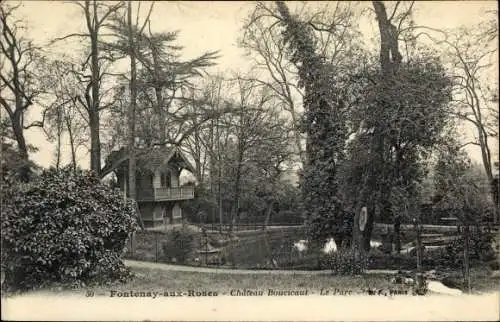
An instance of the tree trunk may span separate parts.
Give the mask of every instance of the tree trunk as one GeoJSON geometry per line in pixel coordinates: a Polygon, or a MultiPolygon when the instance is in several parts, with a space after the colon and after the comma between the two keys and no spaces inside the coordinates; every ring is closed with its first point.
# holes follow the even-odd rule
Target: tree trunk
{"type": "Polygon", "coordinates": [[[352,228],[353,234],[352,247],[354,250],[356,260],[361,260],[361,259],[364,255],[365,250],[364,249],[363,233],[360,229],[359,222],[360,214],[360,210],[357,210],[354,216],[353,226],[352,228]]]}
{"type": "MultiPolygon", "coordinates": [[[[198,126],[195,126],[193,133],[194,141],[194,147],[192,150],[192,156],[194,160],[195,166],[195,176],[198,182],[203,182],[202,156],[201,147],[200,130],[198,126]]],[[[193,109],[193,111],[196,110],[196,104],[194,96],[194,91],[191,94],[191,102],[193,109]]],[[[195,115],[195,122],[198,123],[197,117],[195,115]]]]}
{"type": "Polygon", "coordinates": [[[380,60],[382,72],[384,76],[389,77],[395,73],[396,73],[402,60],[402,56],[398,49],[398,45],[397,32],[396,28],[388,19],[385,6],[382,1],[372,1],[375,11],[378,23],[381,40],[380,55],[380,60]]]}
{"type": "Polygon", "coordinates": [[[29,162],[29,157],[26,142],[24,137],[22,119],[22,111],[17,109],[16,110],[11,121],[14,136],[16,140],[20,156],[23,163],[19,168],[19,176],[22,181],[28,181],[30,173],[29,162]]]}
{"type": "Polygon", "coordinates": [[[232,226],[238,223],[239,218],[239,211],[240,213],[239,204],[240,194],[241,186],[240,188],[241,182],[241,168],[242,156],[240,155],[238,159],[238,161],[235,181],[234,186],[234,196],[231,214],[231,222],[230,231],[232,232],[234,227],[232,226]]]}
{"type": "Polygon", "coordinates": [[[241,188],[241,181],[244,152],[245,152],[244,139],[245,135],[244,130],[245,125],[244,114],[243,106],[241,106],[241,111],[239,123],[239,128],[237,150],[237,159],[236,176],[234,185],[234,189],[233,210],[231,214],[232,221],[231,222],[231,232],[233,224],[238,223],[240,212],[240,207],[239,207],[241,188]]]}
{"type": "Polygon", "coordinates": [[[61,137],[62,135],[59,124],[57,126],[57,134],[56,153],[56,168],[58,171],[60,167],[61,153],[61,137]]]}
{"type": "Polygon", "coordinates": [[[128,5],[127,16],[129,31],[128,37],[131,73],[130,84],[130,103],[128,111],[128,146],[130,155],[129,158],[129,195],[132,199],[136,200],[136,169],[135,146],[136,101],[137,99],[136,68],[135,48],[132,21],[132,14],[131,3],[129,0],[128,5]]]}
{"type": "Polygon", "coordinates": [[[64,126],[62,112],[62,107],[58,107],[57,109],[56,126],[57,143],[56,144],[56,169],[59,170],[60,168],[61,162],[61,158],[62,138],[64,126]]]}
{"type": "Polygon", "coordinates": [[[423,274],[422,263],[423,251],[422,253],[421,231],[421,227],[420,222],[418,219],[414,219],[414,227],[416,234],[416,255],[417,259],[416,261],[417,266],[416,283],[417,281],[416,287],[418,294],[422,293],[425,285],[424,284],[423,274]]]}
{"type": "MultiPolygon", "coordinates": [[[[385,5],[380,1],[371,1],[374,7],[379,28],[380,38],[380,65],[384,84],[387,88],[391,86],[392,79],[399,69],[402,60],[402,56],[398,48],[398,38],[397,29],[388,18],[385,5]]],[[[385,164],[385,153],[387,144],[384,143],[384,138],[380,134],[373,137],[377,148],[376,153],[382,163],[385,164]]],[[[392,212],[390,200],[390,188],[386,187],[382,187],[382,196],[380,200],[382,204],[382,211],[388,214],[392,212]]],[[[389,216],[394,219],[394,234],[393,239],[396,252],[399,253],[401,247],[400,236],[400,217],[389,216]]],[[[378,124],[380,132],[384,124],[378,124]]],[[[399,169],[397,163],[396,168],[396,173],[399,169]]],[[[399,155],[397,159],[399,163],[399,155]]],[[[399,179],[397,175],[395,179],[399,179]]]]}
{"type": "Polygon", "coordinates": [[[96,174],[100,175],[100,138],[99,119],[98,112],[89,112],[89,124],[91,140],[91,170],[95,172],[96,174]]]}
{"type": "Polygon", "coordinates": [[[163,90],[162,86],[159,85],[161,81],[160,76],[161,67],[159,62],[157,48],[151,43],[151,48],[154,67],[154,78],[155,85],[154,87],[157,105],[157,109],[159,125],[159,130],[160,134],[159,139],[162,144],[166,141],[166,113],[164,105],[163,90]]]}
{"type": "MultiPolygon", "coordinates": [[[[358,203],[357,212],[355,215],[355,220],[359,217],[359,213],[362,207],[367,207],[368,218],[365,229],[361,234],[358,230],[359,237],[357,241],[358,245],[357,247],[362,251],[369,251],[371,247],[370,243],[375,219],[375,212],[377,201],[374,194],[379,187],[377,184],[377,174],[372,164],[370,165],[362,182],[362,186],[358,203]]],[[[380,156],[380,143],[375,132],[373,137],[370,142],[370,153],[374,153],[376,156],[380,156]]],[[[353,228],[359,225],[355,222],[353,228]]],[[[355,233],[355,229],[353,229],[353,233],[355,233]]],[[[352,240],[356,242],[356,239],[352,240]]]]}
{"type": "Polygon", "coordinates": [[[217,178],[217,190],[218,212],[220,225],[219,230],[221,234],[222,232],[222,228],[224,223],[223,218],[223,207],[221,190],[222,170],[222,166],[220,142],[220,138],[219,119],[217,118],[216,130],[217,150],[217,161],[218,165],[217,178]]]}
{"type": "Polygon", "coordinates": [[[196,173],[195,174],[196,178],[200,183],[203,182],[203,173],[201,155],[201,147],[199,130],[197,127],[194,132],[194,137],[195,143],[193,156],[195,163],[195,169],[196,173]]]}
{"type": "Polygon", "coordinates": [[[362,236],[362,243],[364,251],[369,251],[371,248],[371,237],[373,232],[375,212],[375,208],[372,204],[368,209],[368,219],[364,230],[362,236]]]}
{"type": "Polygon", "coordinates": [[[12,126],[14,135],[15,136],[18,147],[19,153],[21,154],[22,158],[27,160],[28,159],[28,155],[26,142],[24,136],[22,123],[21,125],[21,117],[15,117],[12,122],[12,126]]]}
{"type": "Polygon", "coordinates": [[[269,224],[275,201],[271,201],[266,212],[266,215],[263,227],[263,229],[267,229],[267,228],[269,224]]]}
{"type": "MultiPolygon", "coordinates": [[[[26,93],[22,84],[20,65],[21,55],[18,51],[15,50],[17,42],[15,30],[13,31],[6,25],[1,27],[4,34],[4,39],[10,38],[14,45],[10,46],[8,50],[2,50],[5,57],[10,61],[12,69],[12,78],[13,92],[15,104],[15,110],[13,111],[8,107],[6,102],[2,98],[2,104],[8,112],[12,126],[14,136],[16,140],[22,164],[19,165],[18,170],[20,180],[25,182],[29,180],[30,175],[29,158],[27,146],[24,135],[24,111],[33,103],[25,100],[26,93]],[[7,37],[8,31],[12,32],[11,37],[7,37]]],[[[6,17],[2,11],[2,22],[7,25],[7,15],[6,17]]],[[[4,47],[2,43],[2,48],[4,47]]]]}
{"type": "MultiPolygon", "coordinates": [[[[405,182],[401,177],[401,171],[404,168],[402,160],[403,158],[401,148],[399,144],[395,143],[394,145],[396,158],[395,173],[394,177],[399,184],[404,187],[409,187],[408,182],[405,182]]],[[[401,232],[400,228],[401,224],[401,213],[395,213],[390,209],[394,224],[394,239],[395,251],[398,255],[401,250],[401,232]]],[[[409,217],[408,208],[406,205],[404,214],[407,218],[409,217]]],[[[386,200],[390,200],[390,189],[389,191],[389,195],[386,200]]]]}
{"type": "Polygon", "coordinates": [[[398,255],[400,253],[401,249],[401,232],[400,228],[401,224],[401,220],[399,215],[396,215],[395,219],[394,220],[394,239],[395,251],[398,255]]]}
{"type": "MultiPolygon", "coordinates": [[[[498,186],[495,193],[495,179],[493,175],[493,170],[491,160],[491,152],[487,141],[488,139],[488,135],[483,125],[479,122],[476,126],[478,131],[478,135],[480,146],[483,165],[488,181],[491,186],[490,193],[495,204],[494,215],[494,223],[498,223],[499,202],[498,199],[498,186]]],[[[480,108],[478,108],[479,117],[480,115],[480,108]]],[[[496,181],[497,186],[499,181],[496,181]]]]}
{"type": "Polygon", "coordinates": [[[494,216],[493,221],[496,225],[499,221],[500,206],[499,201],[500,203],[499,196],[499,183],[499,178],[497,177],[492,179],[490,183],[491,185],[491,192],[493,196],[493,200],[495,204],[494,212],[494,216]]]}
{"type": "Polygon", "coordinates": [[[371,248],[370,242],[374,224],[374,207],[371,206],[367,207],[367,221],[363,231],[361,231],[359,224],[360,215],[362,206],[359,206],[354,216],[353,229],[353,236],[352,240],[355,251],[359,253],[357,256],[361,255],[370,250],[371,248]]]}
{"type": "Polygon", "coordinates": [[[75,139],[73,134],[73,130],[72,130],[70,118],[67,115],[66,120],[66,124],[68,131],[69,139],[70,143],[71,153],[72,167],[74,172],[76,172],[76,154],[75,139]]]}
{"type": "MultiPolygon", "coordinates": [[[[129,154],[130,152],[129,161],[129,170],[128,174],[129,180],[129,195],[131,199],[136,200],[136,168],[135,145],[135,123],[136,103],[137,95],[136,72],[136,67],[135,48],[132,24],[132,17],[131,0],[128,4],[127,16],[129,32],[128,38],[129,44],[129,50],[131,71],[130,88],[130,97],[131,101],[129,106],[128,115],[128,127],[129,131],[128,140],[129,154]]],[[[134,255],[136,246],[135,239],[135,233],[132,233],[132,245],[131,249],[132,255],[134,255]]]]}
{"type": "MultiPolygon", "coordinates": [[[[96,0],[93,0],[93,18],[94,24],[89,30],[91,41],[91,85],[92,100],[90,105],[88,106],[89,110],[89,124],[91,140],[91,170],[95,172],[99,177],[101,168],[101,158],[100,135],[100,119],[99,112],[100,95],[99,91],[100,87],[100,72],[99,59],[98,36],[98,26],[96,25],[98,20],[96,0]]],[[[87,25],[92,26],[92,22],[88,21],[87,25]]],[[[90,19],[89,14],[86,19],[90,19]]]]}

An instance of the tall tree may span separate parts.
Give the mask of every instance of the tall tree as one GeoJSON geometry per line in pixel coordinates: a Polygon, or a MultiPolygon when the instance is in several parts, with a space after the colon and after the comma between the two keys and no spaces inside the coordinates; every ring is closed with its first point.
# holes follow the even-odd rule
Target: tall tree
{"type": "Polygon", "coordinates": [[[9,118],[13,136],[16,142],[22,164],[19,169],[20,173],[20,179],[25,180],[29,178],[30,171],[29,164],[29,146],[25,140],[24,131],[34,126],[43,127],[44,119],[29,124],[25,124],[25,115],[28,110],[43,93],[37,74],[41,71],[44,64],[44,60],[42,55],[40,49],[35,46],[32,41],[24,37],[20,32],[22,28],[21,22],[15,19],[14,15],[19,6],[2,5],[0,8],[0,21],[1,25],[0,44],[1,53],[0,60],[1,68],[0,77],[2,81],[0,87],[2,94],[0,97],[0,103],[7,114],[9,118]]]}
{"type": "Polygon", "coordinates": [[[307,157],[302,181],[305,207],[307,214],[311,236],[313,240],[322,242],[329,237],[333,237],[340,246],[345,238],[343,228],[343,206],[338,194],[337,169],[337,161],[343,158],[343,151],[346,138],[346,132],[343,114],[345,112],[343,102],[336,87],[336,81],[333,70],[330,64],[326,64],[316,52],[316,48],[309,26],[291,16],[288,8],[284,2],[277,1],[278,16],[284,28],[283,36],[291,53],[291,61],[297,65],[300,85],[304,88],[304,117],[303,126],[307,135],[306,148],[307,157]]]}
{"type": "MultiPolygon", "coordinates": [[[[297,68],[290,60],[286,46],[276,21],[276,16],[271,4],[263,2],[258,2],[254,10],[248,17],[243,28],[243,35],[239,42],[242,47],[247,50],[248,57],[252,59],[259,74],[253,77],[262,85],[268,87],[275,96],[283,109],[288,112],[292,121],[290,129],[294,136],[296,149],[299,156],[298,160],[304,165],[306,158],[304,147],[305,138],[300,128],[300,120],[302,113],[303,91],[297,84],[297,68]]],[[[310,6],[306,3],[295,11],[298,16],[310,29],[310,34],[316,44],[318,54],[339,70],[349,70],[355,66],[356,57],[360,54],[360,34],[357,30],[355,23],[356,19],[355,4],[347,2],[321,4],[315,3],[310,6]]]]}
{"type": "Polygon", "coordinates": [[[80,148],[88,143],[87,127],[88,123],[86,109],[82,107],[77,98],[83,92],[85,92],[85,84],[81,82],[75,73],[76,68],[68,57],[51,61],[47,69],[51,76],[50,82],[45,85],[50,95],[47,99],[51,101],[51,105],[45,109],[47,118],[44,129],[49,139],[57,139],[56,153],[57,159],[62,155],[61,148],[64,143],[62,139],[65,133],[67,134],[70,147],[71,159],[71,166],[75,172],[77,168],[77,153],[80,148]]]}
{"type": "MultiPolygon", "coordinates": [[[[179,109],[172,111],[173,105],[177,102],[186,99],[192,101],[189,94],[185,98],[184,91],[190,93],[193,88],[193,80],[198,76],[202,76],[205,68],[214,65],[214,61],[217,57],[217,52],[207,52],[196,58],[190,60],[182,61],[179,58],[182,47],[174,44],[178,37],[178,32],[153,33],[149,27],[149,34],[143,36],[143,47],[138,58],[144,67],[142,75],[143,79],[143,88],[144,94],[150,101],[157,126],[158,137],[156,139],[156,143],[161,145],[169,143],[173,140],[170,126],[178,127],[176,116],[181,115],[183,111],[179,109]]],[[[182,109],[190,104],[181,104],[176,107],[182,109]]]]}
{"type": "MultiPolygon", "coordinates": [[[[211,202],[214,205],[211,219],[215,222],[217,217],[222,229],[224,219],[223,204],[223,197],[226,193],[223,189],[225,182],[222,176],[226,173],[223,169],[224,157],[224,149],[228,144],[230,132],[227,125],[230,123],[227,119],[231,116],[230,114],[222,115],[217,115],[216,112],[223,110],[227,102],[227,94],[232,86],[220,75],[206,77],[201,89],[203,100],[207,110],[211,110],[215,112],[216,116],[209,120],[198,132],[193,134],[201,136],[199,142],[203,147],[203,153],[208,159],[208,174],[209,192],[212,197],[211,202]]],[[[185,141],[188,149],[192,154],[196,155],[197,148],[192,144],[193,139],[185,141]]]]}
{"type": "MultiPolygon", "coordinates": [[[[383,2],[373,1],[380,37],[379,73],[367,77],[369,81],[364,90],[367,94],[363,99],[368,110],[362,108],[364,128],[369,130],[368,143],[370,165],[366,167],[362,186],[360,204],[369,203],[368,208],[373,217],[376,210],[394,222],[394,240],[397,251],[400,247],[399,229],[403,210],[395,211],[392,202],[401,196],[415,194],[415,185],[423,176],[420,164],[424,155],[435,143],[446,123],[451,84],[441,63],[431,55],[413,54],[413,56],[407,55],[409,61],[403,62],[403,56],[399,50],[399,37],[402,32],[401,25],[411,14],[413,3],[398,13],[399,1],[395,4],[390,17],[383,2]]],[[[365,232],[364,247],[368,250],[370,230],[365,232]]]]}
{"type": "MultiPolygon", "coordinates": [[[[131,31],[134,38],[134,63],[136,67],[135,94],[124,97],[120,97],[127,87],[131,90],[131,84],[123,84],[122,89],[117,93],[118,102],[114,114],[123,116],[125,111],[120,109],[120,104],[129,106],[134,95],[136,102],[141,101],[141,108],[135,110],[136,120],[134,137],[145,147],[172,145],[179,145],[196,130],[202,124],[208,121],[213,115],[201,108],[193,111],[186,108],[189,97],[185,97],[185,89],[192,87],[191,80],[197,76],[201,76],[204,68],[213,65],[216,53],[210,52],[193,59],[185,61],[179,61],[178,51],[182,48],[171,43],[177,39],[177,33],[153,33],[150,29],[148,35],[145,30],[150,24],[149,18],[152,7],[142,25],[138,25],[138,18],[130,30],[125,20],[118,15],[114,17],[113,24],[109,26],[116,36],[115,40],[103,44],[107,51],[116,53],[120,56],[129,56],[129,35],[131,31]]],[[[113,170],[113,164],[106,164],[103,175],[113,170]]],[[[114,141],[120,141],[116,137],[124,134],[117,131],[111,135],[115,136],[114,141]]]]}
{"type": "Polygon", "coordinates": [[[489,24],[481,23],[471,29],[461,28],[443,41],[454,78],[454,96],[453,103],[455,107],[453,114],[466,124],[472,125],[476,133],[475,138],[467,143],[479,147],[483,168],[489,181],[493,183],[493,161],[492,146],[498,143],[498,121],[499,117],[498,106],[498,80],[493,76],[498,68],[498,52],[497,43],[491,39],[491,34],[495,31],[490,31],[489,24]]]}
{"type": "Polygon", "coordinates": [[[91,75],[79,74],[88,84],[86,91],[77,97],[79,101],[87,110],[90,136],[90,169],[99,175],[101,171],[101,114],[103,110],[110,106],[103,106],[103,96],[102,89],[103,79],[106,73],[103,67],[103,63],[113,59],[101,50],[100,44],[105,33],[105,29],[109,18],[121,8],[125,4],[122,2],[116,2],[111,5],[93,0],[86,0],[83,2],[71,2],[80,8],[85,18],[86,32],[74,33],[56,39],[56,41],[74,37],[88,39],[89,43],[90,51],[82,65],[83,69],[88,68],[91,75]]]}
{"type": "MultiPolygon", "coordinates": [[[[128,150],[130,154],[128,168],[128,190],[129,196],[132,200],[136,200],[136,158],[135,154],[136,134],[136,120],[137,98],[137,68],[136,55],[137,49],[135,43],[136,35],[134,31],[138,28],[132,24],[132,2],[129,0],[127,7],[128,46],[128,54],[130,58],[130,81],[129,85],[130,93],[130,102],[127,114],[128,128],[128,150]]],[[[132,235],[132,244],[131,249],[133,255],[135,252],[135,231],[132,235]]],[[[153,3],[150,8],[153,9],[153,3]]],[[[149,14],[147,18],[149,20],[149,14]]]]}
{"type": "Polygon", "coordinates": [[[294,135],[296,149],[301,163],[305,163],[305,154],[303,144],[303,139],[300,127],[300,103],[299,99],[302,99],[302,93],[295,80],[297,73],[295,66],[290,62],[286,53],[286,47],[278,28],[272,28],[273,20],[269,19],[265,20],[263,16],[268,9],[264,3],[258,3],[255,9],[248,18],[243,30],[243,36],[240,40],[240,46],[247,50],[247,56],[253,58],[256,68],[260,71],[262,71],[264,75],[254,78],[262,85],[269,88],[281,104],[282,108],[289,113],[292,121],[292,126],[291,130],[294,135]]]}

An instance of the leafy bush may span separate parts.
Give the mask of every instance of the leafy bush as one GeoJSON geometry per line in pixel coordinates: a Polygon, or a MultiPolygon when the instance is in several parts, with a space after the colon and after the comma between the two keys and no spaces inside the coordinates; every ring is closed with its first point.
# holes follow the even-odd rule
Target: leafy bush
{"type": "Polygon", "coordinates": [[[58,171],[54,170],[45,171],[33,181],[26,184],[11,182],[4,182],[1,220],[2,238],[2,268],[5,272],[5,284],[9,290],[24,290],[36,288],[55,283],[71,285],[85,285],[115,280],[122,280],[128,277],[129,273],[119,258],[125,247],[128,236],[136,228],[135,209],[131,203],[124,203],[121,195],[101,183],[99,179],[90,173],[80,171],[74,174],[69,168],[58,171]]]}
{"type": "MultiPolygon", "coordinates": [[[[469,255],[471,260],[489,261],[494,259],[495,255],[492,245],[493,237],[491,233],[482,233],[480,234],[472,234],[469,241],[469,245],[470,253],[469,255]]],[[[459,239],[455,240],[448,245],[442,255],[442,259],[447,262],[451,265],[462,265],[463,261],[464,253],[464,239],[462,235],[459,239]]]]}
{"type": "Polygon", "coordinates": [[[195,245],[194,241],[195,237],[195,233],[184,227],[180,229],[176,229],[172,230],[172,232],[168,234],[166,242],[162,243],[163,253],[166,261],[173,261],[183,263],[187,261],[192,253],[194,249],[195,245]]]}
{"type": "MultiPolygon", "coordinates": [[[[0,155],[0,177],[4,180],[23,181],[27,181],[34,177],[38,169],[37,165],[30,160],[24,159],[21,155],[13,142],[7,139],[7,142],[2,143],[0,155]]],[[[37,149],[29,145],[28,148],[30,152],[35,152],[37,149]]],[[[0,124],[0,131],[4,134],[5,129],[1,128],[6,125],[0,124]]]]}
{"type": "Polygon", "coordinates": [[[336,252],[329,254],[324,254],[320,260],[320,264],[323,269],[331,269],[334,275],[355,275],[362,274],[368,265],[368,261],[367,257],[361,258],[356,258],[355,251],[351,248],[346,249],[340,249],[336,252]]]}

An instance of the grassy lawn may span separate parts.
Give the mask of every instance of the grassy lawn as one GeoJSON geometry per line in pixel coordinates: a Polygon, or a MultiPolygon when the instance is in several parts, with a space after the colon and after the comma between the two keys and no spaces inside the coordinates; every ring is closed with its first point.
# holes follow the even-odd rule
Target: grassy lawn
{"type": "MultiPolygon", "coordinates": [[[[389,278],[381,275],[373,276],[347,276],[305,275],[244,274],[240,275],[233,274],[168,271],[148,268],[134,268],[133,270],[138,276],[127,283],[115,283],[105,286],[93,288],[96,296],[109,296],[111,290],[118,291],[177,291],[202,290],[216,292],[220,295],[228,295],[232,289],[247,289],[260,290],[265,292],[269,289],[286,290],[308,290],[309,294],[319,293],[321,289],[339,289],[345,291],[352,291],[352,294],[360,294],[368,288],[399,290],[404,289],[402,286],[391,284],[389,278]]],[[[87,290],[79,289],[73,290],[57,288],[50,288],[39,291],[51,293],[67,293],[82,294],[87,290]]]]}
{"type": "MultiPolygon", "coordinates": [[[[397,291],[405,290],[411,292],[408,286],[392,284],[390,280],[392,276],[379,274],[373,275],[351,276],[307,275],[246,274],[203,273],[193,272],[167,271],[154,268],[134,268],[133,270],[136,274],[135,278],[127,283],[113,283],[109,285],[92,288],[97,296],[109,296],[111,290],[121,292],[135,291],[146,292],[162,292],[166,291],[173,292],[177,291],[186,292],[190,290],[216,292],[220,295],[229,295],[230,290],[241,289],[249,289],[263,291],[265,295],[268,289],[285,290],[308,290],[308,294],[319,294],[321,289],[349,291],[351,295],[358,294],[366,294],[366,289],[379,289],[397,291]]],[[[488,292],[500,290],[500,276],[492,277],[491,272],[484,269],[473,269],[471,281],[473,286],[473,292],[488,292]]],[[[56,295],[69,294],[84,295],[87,289],[63,289],[58,286],[29,293],[52,294],[56,295]]],[[[460,274],[456,272],[458,279],[460,274]]]]}

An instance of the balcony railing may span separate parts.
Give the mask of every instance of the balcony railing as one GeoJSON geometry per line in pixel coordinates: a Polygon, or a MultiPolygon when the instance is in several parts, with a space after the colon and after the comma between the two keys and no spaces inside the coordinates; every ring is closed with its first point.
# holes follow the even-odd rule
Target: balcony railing
{"type": "Polygon", "coordinates": [[[190,186],[184,186],[186,187],[172,188],[164,188],[144,189],[138,192],[138,201],[162,201],[183,200],[194,199],[194,187],[190,186]]]}

